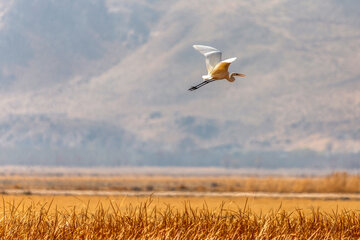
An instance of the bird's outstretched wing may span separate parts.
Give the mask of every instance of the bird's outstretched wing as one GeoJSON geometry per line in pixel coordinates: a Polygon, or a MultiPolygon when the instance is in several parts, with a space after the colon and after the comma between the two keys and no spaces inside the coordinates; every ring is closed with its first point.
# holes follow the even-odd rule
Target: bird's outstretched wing
{"type": "Polygon", "coordinates": [[[211,73],[211,72],[217,64],[221,61],[221,57],[222,53],[219,50],[209,46],[199,45],[193,45],[193,47],[205,56],[206,60],[206,65],[208,72],[208,74],[211,73]]]}

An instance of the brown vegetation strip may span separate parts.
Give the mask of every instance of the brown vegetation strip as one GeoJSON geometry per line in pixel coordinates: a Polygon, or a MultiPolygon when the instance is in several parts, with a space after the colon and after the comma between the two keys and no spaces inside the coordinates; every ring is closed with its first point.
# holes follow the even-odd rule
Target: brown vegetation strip
{"type": "Polygon", "coordinates": [[[355,211],[335,211],[330,214],[315,210],[306,215],[301,209],[293,212],[287,212],[280,209],[261,214],[254,214],[250,208],[245,206],[236,210],[228,210],[222,205],[215,210],[209,208],[205,205],[201,208],[193,208],[186,203],[180,211],[169,206],[163,209],[157,209],[156,206],[151,206],[151,199],[137,206],[128,205],[124,211],[115,203],[111,204],[111,209],[104,209],[100,204],[94,212],[90,212],[88,206],[80,210],[73,209],[61,211],[49,212],[51,204],[33,205],[24,208],[21,204],[3,203],[3,215],[0,221],[0,239],[7,239],[276,239],[358,239],[360,235],[360,213],[355,211]]]}
{"type": "Polygon", "coordinates": [[[64,176],[60,177],[51,176],[42,177],[28,176],[0,176],[0,190],[15,189],[27,191],[32,189],[45,190],[75,190],[98,191],[135,191],[133,192],[144,191],[156,192],[163,191],[202,192],[267,192],[292,193],[360,193],[360,175],[353,175],[345,173],[335,173],[327,176],[309,177],[245,177],[241,176],[217,177],[185,177],[163,176],[130,176],[94,177],[90,176],[68,177],[64,176]]]}
{"type": "Polygon", "coordinates": [[[93,191],[65,190],[26,190],[28,191],[10,189],[2,192],[2,194],[9,195],[29,195],[52,196],[120,196],[143,197],[152,197],[150,196],[159,197],[244,197],[267,198],[297,199],[314,199],[337,200],[353,200],[360,201],[360,194],[350,194],[328,193],[280,193],[258,192],[196,192],[174,191],[155,192],[145,191],[140,191],[136,192],[132,191],[127,192],[115,191],[93,191]]]}

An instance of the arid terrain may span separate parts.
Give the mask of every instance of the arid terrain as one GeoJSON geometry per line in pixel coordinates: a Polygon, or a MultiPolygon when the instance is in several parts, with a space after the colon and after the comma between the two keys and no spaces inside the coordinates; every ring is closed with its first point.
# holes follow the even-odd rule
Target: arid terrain
{"type": "Polygon", "coordinates": [[[75,174],[70,171],[68,174],[51,173],[45,174],[18,172],[0,174],[0,186],[2,193],[2,204],[0,204],[0,239],[106,239],[110,238],[121,239],[268,239],[276,238],[285,239],[356,239],[360,237],[360,175],[342,172],[319,175],[295,176],[276,174],[268,174],[248,176],[243,174],[189,174],[163,174],[158,171],[156,175],[127,173],[117,174],[97,174],[85,172],[75,174]]]}

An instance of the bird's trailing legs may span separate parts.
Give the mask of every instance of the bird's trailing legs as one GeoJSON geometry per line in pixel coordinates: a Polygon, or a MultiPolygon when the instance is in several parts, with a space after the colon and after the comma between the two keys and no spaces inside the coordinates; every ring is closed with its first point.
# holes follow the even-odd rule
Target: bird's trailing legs
{"type": "Polygon", "coordinates": [[[187,90],[191,91],[195,90],[213,81],[216,81],[214,80],[206,80],[201,83],[195,86],[193,86],[189,89],[187,90]]]}

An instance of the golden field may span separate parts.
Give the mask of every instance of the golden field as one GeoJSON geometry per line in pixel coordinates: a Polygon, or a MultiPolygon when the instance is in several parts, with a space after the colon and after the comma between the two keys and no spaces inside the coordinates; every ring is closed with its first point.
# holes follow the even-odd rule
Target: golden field
{"type": "Polygon", "coordinates": [[[1,197],[3,202],[0,206],[0,215],[3,214],[3,204],[8,207],[12,205],[19,205],[21,208],[44,206],[48,209],[51,214],[54,210],[63,211],[67,211],[75,208],[76,212],[87,207],[89,213],[95,212],[99,205],[111,212],[113,209],[111,204],[116,204],[118,209],[123,211],[130,205],[135,207],[140,205],[147,201],[151,200],[151,207],[155,207],[158,209],[163,209],[169,206],[179,211],[183,210],[184,204],[189,204],[194,208],[201,208],[205,205],[214,211],[222,205],[228,210],[235,211],[245,206],[251,209],[256,214],[264,213],[281,208],[282,210],[290,212],[300,210],[307,214],[314,209],[318,209],[322,212],[329,213],[346,210],[353,211],[360,211],[360,201],[352,200],[295,199],[252,197],[157,197],[147,196],[143,197],[123,196],[54,196],[22,195],[5,195],[1,197]]]}
{"type": "Polygon", "coordinates": [[[360,238],[360,205],[359,201],[338,201],[260,198],[172,198],[100,197],[84,196],[80,197],[68,196],[24,196],[4,196],[1,209],[0,234],[0,239],[356,239],[360,238]]]}
{"type": "Polygon", "coordinates": [[[315,198],[299,198],[263,197],[235,197],[224,192],[236,192],[301,193],[333,193],[338,194],[349,193],[357,195],[360,191],[360,176],[343,173],[335,173],[328,176],[318,177],[266,177],[216,176],[191,177],[169,176],[61,176],[0,176],[0,188],[3,192],[0,207],[0,239],[360,239],[360,201],[349,198],[328,199],[315,198]],[[107,191],[108,196],[87,195],[71,196],[72,193],[80,193],[85,190],[98,191],[107,191]],[[175,191],[180,194],[175,197],[157,196],[151,194],[165,191],[175,191]],[[217,196],[197,197],[191,195],[197,192],[215,192],[217,196]],[[64,195],[48,195],[52,190],[62,190],[64,195]],[[142,193],[143,197],[120,195],[126,193],[142,193]],[[35,189],[44,190],[45,195],[34,195],[35,189]],[[9,194],[15,190],[19,190],[17,195],[9,194]],[[185,192],[191,194],[185,196],[185,192]]]}

